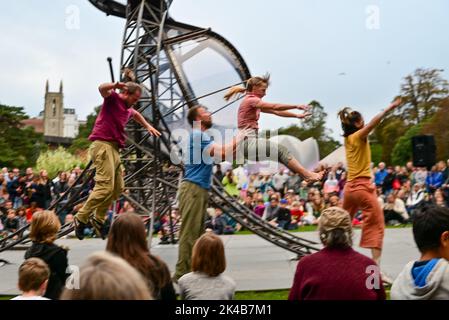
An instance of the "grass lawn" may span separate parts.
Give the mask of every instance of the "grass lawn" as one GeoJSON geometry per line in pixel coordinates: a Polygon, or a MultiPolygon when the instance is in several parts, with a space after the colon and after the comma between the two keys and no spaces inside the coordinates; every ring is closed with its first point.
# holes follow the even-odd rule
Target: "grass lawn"
{"type": "MultiPolygon", "coordinates": [[[[302,226],[294,230],[290,230],[289,232],[296,233],[303,232],[307,232],[316,231],[318,228],[318,226],[314,225],[308,225],[306,226],[302,226]]],[[[412,224],[405,224],[407,225],[390,226],[386,226],[386,229],[392,229],[407,228],[411,228],[412,226],[412,224]]],[[[235,235],[245,235],[254,234],[254,233],[248,230],[243,230],[235,233],[235,235]]],[[[354,228],[356,230],[360,228],[354,228]]]]}

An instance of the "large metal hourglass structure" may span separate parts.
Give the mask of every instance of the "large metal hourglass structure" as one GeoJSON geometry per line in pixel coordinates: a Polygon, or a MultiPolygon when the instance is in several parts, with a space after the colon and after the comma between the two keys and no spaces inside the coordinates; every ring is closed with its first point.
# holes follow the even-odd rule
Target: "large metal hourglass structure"
{"type": "MultiPolygon", "coordinates": [[[[198,104],[205,105],[214,115],[214,129],[222,130],[235,127],[238,107],[238,99],[226,103],[223,98],[224,93],[229,87],[240,84],[252,76],[243,58],[231,43],[210,29],[190,25],[174,20],[168,13],[173,0],[130,0],[121,2],[110,0],[88,0],[98,9],[109,15],[126,19],[122,42],[120,64],[120,69],[129,68],[133,70],[139,83],[143,86],[144,92],[137,108],[163,135],[157,139],[152,137],[136,123],[130,122],[127,127],[128,138],[126,148],[122,149],[121,158],[125,168],[125,191],[122,195],[135,207],[137,212],[147,217],[148,229],[151,235],[154,222],[162,218],[171,219],[171,212],[176,203],[177,189],[183,175],[182,163],[173,159],[180,154],[178,140],[173,133],[182,129],[189,130],[186,116],[189,108],[198,104]]],[[[210,194],[210,206],[219,207],[246,228],[270,242],[295,253],[300,257],[318,250],[315,243],[273,226],[253,214],[251,210],[226,193],[219,181],[214,181],[210,194]]],[[[64,209],[82,202],[86,197],[81,196],[83,187],[95,175],[94,170],[88,167],[79,178],[70,194],[66,198],[64,209]]],[[[24,238],[13,241],[9,237],[0,241],[0,252],[21,243],[29,241],[24,238]]],[[[60,230],[60,236],[72,232],[73,226],[68,223],[60,230]]],[[[170,232],[171,242],[176,241],[170,232]]],[[[62,206],[54,204],[55,209],[62,206]]]]}

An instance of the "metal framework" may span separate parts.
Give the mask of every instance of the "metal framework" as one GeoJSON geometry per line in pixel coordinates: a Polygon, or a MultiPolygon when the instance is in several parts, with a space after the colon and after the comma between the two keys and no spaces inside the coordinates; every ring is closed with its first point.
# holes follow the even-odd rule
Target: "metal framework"
{"type": "MultiPolygon", "coordinates": [[[[122,152],[121,156],[125,169],[125,187],[126,191],[123,195],[137,210],[140,214],[147,216],[150,246],[155,219],[167,214],[171,218],[172,206],[176,204],[177,189],[183,174],[182,165],[174,165],[170,158],[170,152],[178,148],[177,142],[172,139],[172,130],[179,128],[186,128],[186,113],[189,108],[214,95],[220,94],[230,86],[238,84],[251,77],[249,69],[237,50],[224,38],[210,30],[177,22],[169,17],[168,10],[173,0],[128,0],[126,5],[110,0],[89,0],[93,5],[107,14],[127,19],[122,42],[121,68],[131,68],[135,73],[138,81],[144,89],[138,108],[162,134],[161,138],[150,137],[137,123],[130,122],[127,127],[127,146],[122,152]],[[225,62],[236,75],[233,79],[236,83],[228,83],[202,93],[189,77],[189,70],[185,65],[195,57],[209,50],[225,62]]],[[[279,246],[295,253],[300,257],[317,250],[314,242],[300,238],[275,227],[253,215],[251,211],[222,190],[220,181],[215,181],[210,194],[210,201],[215,207],[220,207],[241,224],[263,238],[279,246]]],[[[93,178],[94,170],[89,170],[90,164],[75,184],[75,190],[69,190],[53,204],[54,208],[63,198],[68,198],[68,205],[82,202],[86,198],[79,198],[81,188],[93,178]]],[[[13,236],[25,230],[28,226],[0,241],[0,252],[27,241],[26,237],[11,242],[13,236]]],[[[60,237],[74,230],[70,223],[61,228],[60,237]]],[[[214,113],[221,112],[235,101],[222,106],[216,106],[214,113]]],[[[171,242],[175,241],[171,232],[171,242]]]]}

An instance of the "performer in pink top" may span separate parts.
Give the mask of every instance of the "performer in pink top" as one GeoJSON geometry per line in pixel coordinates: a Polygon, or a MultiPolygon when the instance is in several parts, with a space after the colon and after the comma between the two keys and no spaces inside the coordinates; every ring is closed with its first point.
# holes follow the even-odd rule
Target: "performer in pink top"
{"type": "Polygon", "coordinates": [[[238,111],[238,130],[251,129],[250,133],[247,137],[243,146],[244,155],[246,159],[257,161],[269,160],[281,162],[292,171],[298,174],[308,181],[317,181],[322,179],[324,172],[315,173],[304,168],[297,160],[293,158],[288,150],[283,146],[272,141],[258,137],[258,131],[259,129],[258,122],[261,112],[272,114],[283,117],[303,119],[311,115],[308,111],[309,107],[305,105],[293,105],[263,102],[262,99],[266,94],[269,83],[269,75],[262,77],[254,77],[248,80],[246,88],[240,87],[232,87],[225,96],[225,100],[229,100],[235,95],[242,93],[246,93],[238,111]],[[295,109],[305,111],[299,114],[289,111],[295,109]]]}
{"type": "Polygon", "coordinates": [[[160,132],[151,126],[139,112],[132,108],[139,100],[142,92],[141,86],[135,82],[135,77],[131,70],[126,69],[124,78],[129,82],[104,83],[99,86],[99,91],[104,101],[89,139],[94,142],[90,145],[89,153],[96,170],[95,179],[95,186],[84,205],[74,217],[75,234],[81,241],[84,237],[84,230],[89,224],[94,227],[98,235],[105,239],[108,229],[104,222],[107,210],[113,201],[120,197],[124,184],[121,167],[119,148],[124,148],[126,139],[125,126],[131,117],[145,128],[151,135],[160,136],[160,132]],[[116,93],[117,88],[120,92],[116,93]]]}

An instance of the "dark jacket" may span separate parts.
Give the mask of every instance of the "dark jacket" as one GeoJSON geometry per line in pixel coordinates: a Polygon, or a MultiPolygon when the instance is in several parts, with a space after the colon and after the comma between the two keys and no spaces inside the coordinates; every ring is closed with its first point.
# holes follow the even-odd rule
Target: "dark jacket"
{"type": "Polygon", "coordinates": [[[68,276],[66,272],[68,265],[67,250],[54,244],[37,243],[33,242],[32,246],[25,252],[25,259],[36,257],[45,261],[49,266],[51,273],[48,283],[47,289],[44,296],[50,299],[58,299],[65,285],[65,282],[68,276]]]}

